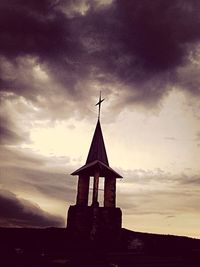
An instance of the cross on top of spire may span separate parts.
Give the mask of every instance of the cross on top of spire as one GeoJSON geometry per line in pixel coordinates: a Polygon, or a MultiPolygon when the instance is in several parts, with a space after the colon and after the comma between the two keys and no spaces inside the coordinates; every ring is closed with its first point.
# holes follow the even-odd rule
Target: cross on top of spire
{"type": "Polygon", "coordinates": [[[101,104],[105,99],[106,98],[102,99],[101,98],[101,90],[100,92],[99,101],[98,102],[95,106],[99,105],[97,106],[99,106],[98,115],[98,121],[100,118],[101,104]]]}

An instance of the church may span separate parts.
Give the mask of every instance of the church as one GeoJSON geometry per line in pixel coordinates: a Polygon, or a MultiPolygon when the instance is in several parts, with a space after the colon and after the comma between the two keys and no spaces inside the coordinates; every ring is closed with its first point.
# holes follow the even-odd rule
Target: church
{"type": "Polygon", "coordinates": [[[76,199],[76,204],[69,207],[67,221],[67,229],[74,233],[88,235],[93,240],[97,235],[108,234],[113,236],[118,234],[122,226],[122,213],[120,208],[116,206],[116,179],[123,177],[110,167],[107,155],[100,122],[101,103],[105,100],[101,98],[101,93],[97,104],[99,108],[97,123],[85,165],[74,171],[71,175],[78,176],[77,194],[76,199]],[[99,206],[99,183],[100,179],[104,179],[103,199],[103,206],[99,206]],[[89,200],[89,193],[90,179],[93,183],[92,194],[92,201],[91,205],[88,204],[89,200]]]}

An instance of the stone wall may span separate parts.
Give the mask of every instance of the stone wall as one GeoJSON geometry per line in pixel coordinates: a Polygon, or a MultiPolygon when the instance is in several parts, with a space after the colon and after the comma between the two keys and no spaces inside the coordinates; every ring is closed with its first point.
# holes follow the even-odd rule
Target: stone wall
{"type": "Polygon", "coordinates": [[[90,234],[93,232],[96,233],[102,233],[106,232],[106,233],[110,232],[111,234],[119,232],[121,228],[122,224],[122,213],[120,208],[104,207],[84,206],[80,206],[76,205],[74,206],[70,206],[69,211],[68,209],[67,228],[68,230],[77,234],[83,232],[90,234]]]}

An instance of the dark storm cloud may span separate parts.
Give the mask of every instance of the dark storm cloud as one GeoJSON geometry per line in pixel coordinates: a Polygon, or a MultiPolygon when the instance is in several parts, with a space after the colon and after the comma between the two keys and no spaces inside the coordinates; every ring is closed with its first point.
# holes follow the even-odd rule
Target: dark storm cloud
{"type": "MultiPolygon", "coordinates": [[[[100,8],[91,1],[39,1],[10,0],[0,4],[0,53],[3,57],[2,64],[8,59],[19,71],[19,66],[23,65],[19,58],[32,57],[37,61],[33,64],[40,64],[52,79],[45,90],[41,90],[40,85],[33,83],[28,84],[23,81],[24,77],[13,79],[8,75],[1,76],[2,89],[13,91],[28,98],[40,95],[46,98],[48,93],[53,94],[58,93],[70,102],[82,100],[75,108],[80,109],[84,107],[84,102],[92,92],[91,82],[97,83],[102,87],[114,88],[117,84],[123,92],[123,100],[121,104],[137,102],[143,104],[154,104],[168,91],[170,86],[179,84],[187,90],[199,96],[199,77],[195,77],[192,83],[185,74],[193,70],[185,68],[194,64],[194,60],[197,56],[196,46],[199,42],[200,32],[200,20],[199,16],[200,2],[196,0],[187,1],[183,0],[166,1],[162,0],[126,1],[115,1],[111,4],[100,8]],[[87,7],[82,15],[81,11],[83,4],[87,7]]],[[[50,99],[43,108],[52,108],[59,103],[50,99]]],[[[109,94],[115,89],[110,89],[109,94]]]]}
{"type": "Polygon", "coordinates": [[[20,143],[23,141],[28,140],[28,134],[23,132],[23,130],[17,128],[15,124],[11,121],[9,120],[8,115],[6,118],[1,115],[0,116],[0,144],[4,145],[7,144],[13,144],[20,143]]]}
{"type": "Polygon", "coordinates": [[[29,201],[23,199],[19,199],[16,195],[6,190],[0,190],[0,225],[5,227],[41,227],[60,226],[64,226],[64,223],[62,219],[58,217],[52,215],[48,213],[43,211],[40,207],[35,205],[29,201]]]}
{"type": "Polygon", "coordinates": [[[198,40],[200,36],[199,23],[200,25],[199,14],[200,3],[197,1],[179,1],[167,1],[159,0],[153,1],[145,0],[143,1],[135,0],[133,1],[117,1],[119,5],[121,22],[122,22],[122,35],[126,49],[124,49],[132,54],[136,54],[142,62],[143,66],[151,72],[157,72],[173,68],[183,63],[185,59],[186,51],[183,45],[198,40]]]}
{"type": "Polygon", "coordinates": [[[69,159],[65,157],[63,160],[62,158],[50,157],[46,158],[33,153],[27,153],[20,151],[16,149],[10,149],[2,147],[0,156],[1,164],[1,170],[0,183],[4,188],[8,188],[13,190],[14,192],[19,190],[23,192],[32,192],[31,194],[37,193],[41,194],[48,199],[54,199],[72,203],[74,200],[76,185],[76,179],[68,175],[73,171],[67,165],[65,170],[64,166],[68,163],[69,159]],[[59,167],[59,164],[62,164],[62,167],[59,167]]]}
{"type": "MultiPolygon", "coordinates": [[[[188,55],[195,51],[193,44],[199,42],[200,32],[200,19],[199,15],[200,3],[196,1],[169,1],[163,1],[159,0],[153,1],[135,1],[116,1],[114,5],[109,9],[102,10],[98,12],[89,12],[85,19],[86,23],[85,32],[92,57],[93,62],[99,67],[104,75],[104,79],[111,77],[111,81],[116,79],[121,86],[128,85],[128,92],[125,101],[130,104],[134,102],[147,104],[156,103],[168,90],[170,86],[180,84],[184,87],[185,84],[187,90],[199,95],[199,77],[190,82],[186,74],[195,70],[195,68],[178,71],[180,66],[186,66],[191,63],[188,55]],[[183,71],[186,75],[181,75],[183,71]]],[[[101,75],[101,82],[103,80],[101,75]]]]}
{"type": "MultiPolygon", "coordinates": [[[[132,171],[126,171],[123,176],[126,177],[126,183],[118,182],[117,189],[118,187],[118,202],[123,209],[126,214],[132,214],[139,215],[143,214],[178,215],[185,212],[196,212],[200,208],[199,204],[200,199],[199,184],[200,180],[198,175],[187,175],[183,173],[178,175],[174,175],[165,172],[161,170],[153,171],[139,169],[132,171]]],[[[121,171],[122,175],[123,173],[122,169],[121,171]]]]}
{"type": "Polygon", "coordinates": [[[43,58],[52,58],[56,56],[61,56],[66,51],[70,50],[70,40],[68,40],[69,34],[67,18],[60,12],[53,10],[51,4],[54,1],[49,1],[43,0],[38,2],[30,0],[26,1],[20,0],[10,0],[0,4],[0,15],[1,35],[0,49],[1,53],[8,57],[14,57],[22,55],[35,55],[40,56],[43,58]]]}
{"type": "Polygon", "coordinates": [[[33,191],[41,194],[47,198],[59,200],[69,202],[73,202],[76,192],[76,179],[69,176],[69,173],[60,172],[50,169],[52,168],[45,167],[44,170],[35,168],[31,168],[27,166],[19,167],[14,166],[10,165],[11,166],[5,166],[1,167],[1,178],[0,180],[3,185],[14,190],[33,191]]]}
{"type": "MultiPolygon", "coordinates": [[[[84,69],[77,71],[73,62],[77,60],[81,51],[80,43],[78,43],[70,29],[70,21],[62,12],[55,8],[56,1],[40,1],[37,4],[33,1],[13,0],[0,5],[0,29],[1,27],[0,40],[1,68],[0,72],[1,80],[1,89],[14,92],[41,105],[40,100],[37,98],[39,95],[45,98],[48,96],[55,95],[54,86],[62,96],[62,91],[58,88],[64,84],[68,88],[68,92],[73,92],[74,86],[84,69]],[[48,75],[52,76],[51,85],[47,82],[44,84],[39,83],[33,75],[33,66],[42,65],[48,75]]],[[[50,96],[48,104],[42,103],[44,109],[53,106],[54,102],[50,96]]]]}
{"type": "MultiPolygon", "coordinates": [[[[24,114],[25,110],[23,107],[24,105],[20,103],[16,105],[16,98],[15,98],[13,93],[1,92],[0,93],[0,104],[1,102],[0,109],[0,144],[3,145],[9,145],[18,144],[24,142],[28,142],[29,138],[29,134],[28,131],[24,130],[23,126],[20,122],[22,121],[19,115],[19,113],[24,114]]],[[[28,109],[26,109],[27,113],[28,109]]]]}
{"type": "Polygon", "coordinates": [[[9,148],[6,146],[1,146],[0,160],[2,164],[2,166],[6,165],[6,167],[8,163],[12,164],[12,166],[28,166],[32,168],[40,168],[41,166],[44,167],[47,162],[47,161],[44,157],[35,155],[28,150],[22,151],[19,150],[15,148],[9,148]],[[10,162],[9,160],[10,158],[10,162]]]}
{"type": "Polygon", "coordinates": [[[126,180],[129,185],[134,184],[138,184],[137,183],[144,186],[146,185],[150,185],[154,183],[162,185],[164,184],[172,186],[176,189],[178,185],[179,188],[184,185],[189,184],[194,187],[200,183],[200,176],[196,174],[190,175],[187,174],[183,172],[179,174],[171,174],[170,172],[166,172],[158,167],[158,169],[152,170],[139,169],[135,169],[132,171],[127,171],[119,170],[123,177],[126,177],[126,180]]]}
{"type": "MultiPolygon", "coordinates": [[[[3,144],[7,143],[11,144],[13,143],[15,144],[22,141],[23,139],[14,132],[3,126],[0,126],[0,143],[5,143],[3,144]]],[[[0,122],[3,123],[3,121],[0,122]]]]}

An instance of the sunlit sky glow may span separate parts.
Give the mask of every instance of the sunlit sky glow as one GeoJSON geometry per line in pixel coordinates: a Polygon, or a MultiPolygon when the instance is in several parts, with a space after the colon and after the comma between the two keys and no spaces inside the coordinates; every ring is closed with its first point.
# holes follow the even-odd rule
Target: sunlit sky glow
{"type": "MultiPolygon", "coordinates": [[[[200,80],[200,29],[198,12],[200,5],[197,1],[175,0],[171,4],[161,0],[149,1],[84,1],[59,1],[55,6],[52,0],[37,3],[31,0],[26,2],[13,0],[0,5],[0,25],[7,25],[0,34],[0,91],[1,147],[0,202],[0,226],[25,226],[29,227],[66,226],[66,211],[71,204],[75,204],[77,179],[69,174],[85,163],[96,124],[98,111],[95,105],[98,100],[100,89],[105,100],[102,105],[101,123],[110,166],[122,175],[123,179],[117,180],[117,204],[123,211],[123,227],[136,231],[192,236],[199,238],[200,202],[200,80]],[[10,204],[7,213],[1,212],[1,207],[10,204]]],[[[100,191],[100,203],[102,203],[102,191],[100,191]]],[[[99,186],[103,189],[103,179],[99,186]]]]}

